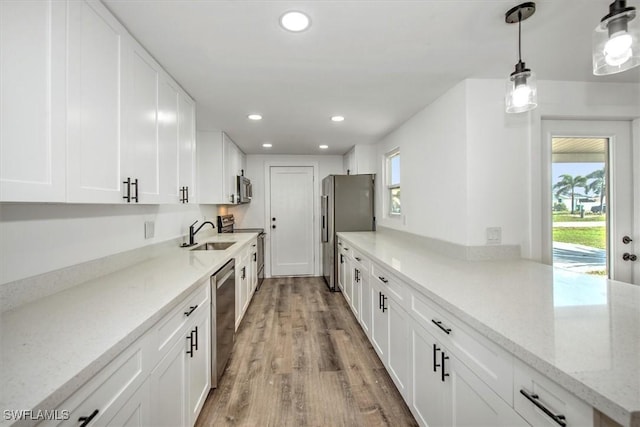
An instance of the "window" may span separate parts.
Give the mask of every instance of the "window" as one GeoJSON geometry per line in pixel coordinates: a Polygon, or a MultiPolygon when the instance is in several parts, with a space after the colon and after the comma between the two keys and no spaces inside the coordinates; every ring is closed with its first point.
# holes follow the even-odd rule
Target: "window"
{"type": "Polygon", "coordinates": [[[388,212],[390,216],[396,216],[401,214],[400,178],[400,154],[399,149],[396,149],[386,155],[386,183],[388,194],[388,202],[389,210],[388,212]]]}

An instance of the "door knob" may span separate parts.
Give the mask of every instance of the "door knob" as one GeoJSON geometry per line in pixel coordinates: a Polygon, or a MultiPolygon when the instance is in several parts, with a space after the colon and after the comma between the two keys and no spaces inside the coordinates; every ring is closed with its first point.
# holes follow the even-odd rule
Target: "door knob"
{"type": "Polygon", "coordinates": [[[624,253],[622,257],[624,261],[632,261],[632,262],[637,260],[637,256],[635,254],[625,253],[624,253]]]}
{"type": "Polygon", "coordinates": [[[272,225],[272,229],[275,229],[276,227],[276,225],[272,225]]]}
{"type": "Polygon", "coordinates": [[[624,236],[622,239],[623,244],[628,244],[632,242],[634,240],[632,239],[628,236],[624,236]]]}

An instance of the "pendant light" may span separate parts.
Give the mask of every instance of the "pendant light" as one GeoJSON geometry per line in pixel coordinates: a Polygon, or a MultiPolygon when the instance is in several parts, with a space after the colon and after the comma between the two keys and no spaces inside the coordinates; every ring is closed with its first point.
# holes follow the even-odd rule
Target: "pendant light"
{"type": "Polygon", "coordinates": [[[640,65],[640,18],[636,19],[636,7],[627,7],[626,0],[615,0],[609,7],[609,13],[603,17],[595,29],[593,35],[593,75],[607,75],[622,72],[640,65]]]}
{"type": "Polygon", "coordinates": [[[518,62],[515,66],[515,71],[511,73],[506,83],[506,88],[505,101],[507,113],[519,113],[529,111],[537,107],[537,91],[535,75],[531,70],[527,68],[521,57],[521,22],[534,14],[535,10],[535,2],[525,2],[509,10],[505,15],[505,21],[510,24],[518,23],[518,62]]]}

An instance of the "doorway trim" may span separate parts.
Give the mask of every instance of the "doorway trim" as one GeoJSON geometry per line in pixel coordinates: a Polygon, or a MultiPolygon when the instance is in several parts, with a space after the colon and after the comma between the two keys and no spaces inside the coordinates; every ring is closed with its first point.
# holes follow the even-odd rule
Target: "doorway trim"
{"type": "MultiPolygon", "coordinates": [[[[320,276],[320,253],[319,248],[320,234],[319,213],[320,185],[318,172],[319,168],[317,161],[292,160],[288,161],[264,161],[264,178],[265,186],[264,190],[265,194],[264,203],[264,220],[266,236],[265,243],[265,247],[271,247],[271,235],[270,231],[271,222],[270,218],[271,206],[271,190],[270,173],[271,167],[312,167],[313,173],[313,256],[313,276],[320,276]]],[[[265,277],[272,277],[271,270],[271,251],[265,251],[265,277]]]]}
{"type": "Polygon", "coordinates": [[[540,166],[541,198],[540,202],[541,230],[539,235],[541,240],[541,262],[546,264],[553,265],[552,217],[548,214],[552,211],[551,185],[552,149],[552,137],[585,137],[604,138],[608,139],[607,158],[607,173],[608,177],[607,202],[608,209],[607,216],[607,268],[610,277],[621,276],[616,280],[626,280],[625,268],[621,267],[617,256],[621,249],[617,243],[620,232],[618,228],[627,225],[633,229],[633,204],[625,210],[621,210],[612,217],[613,206],[620,205],[619,200],[623,200],[624,187],[620,187],[619,181],[612,176],[612,170],[620,170],[622,174],[630,178],[629,186],[631,192],[630,197],[636,202],[637,189],[634,184],[632,161],[619,163],[621,158],[627,159],[631,157],[632,144],[633,140],[632,121],[628,120],[561,119],[543,118],[541,122],[541,162],[540,166]],[[629,140],[627,145],[616,143],[617,134],[628,131],[629,140]],[[573,124],[577,122],[582,122],[584,127],[576,128],[573,124]],[[627,127],[626,131],[617,128],[627,127]]]}

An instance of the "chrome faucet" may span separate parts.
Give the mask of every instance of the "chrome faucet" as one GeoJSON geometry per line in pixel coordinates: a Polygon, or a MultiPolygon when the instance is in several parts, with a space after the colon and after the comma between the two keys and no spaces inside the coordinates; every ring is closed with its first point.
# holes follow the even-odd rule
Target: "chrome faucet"
{"type": "Polygon", "coordinates": [[[203,226],[207,224],[211,225],[214,230],[216,228],[215,227],[213,223],[209,221],[206,221],[201,224],[197,229],[194,229],[195,223],[196,225],[198,221],[197,220],[192,224],[190,225],[189,230],[189,242],[188,246],[192,246],[196,244],[194,240],[196,234],[203,226]]]}

